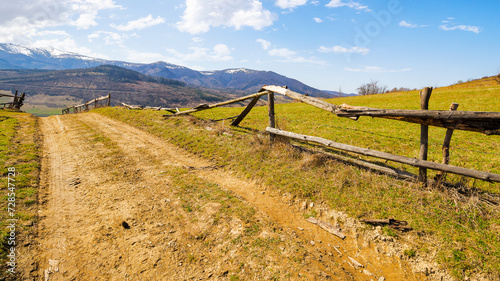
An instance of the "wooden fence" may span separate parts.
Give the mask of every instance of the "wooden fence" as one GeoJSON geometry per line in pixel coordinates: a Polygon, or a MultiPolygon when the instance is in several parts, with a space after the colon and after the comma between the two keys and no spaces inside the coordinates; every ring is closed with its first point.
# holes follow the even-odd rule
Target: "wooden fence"
{"type": "Polygon", "coordinates": [[[0,92],[0,97],[12,97],[13,99],[13,101],[12,102],[4,103],[0,103],[0,106],[4,106],[2,107],[5,108],[19,110],[23,106],[25,98],[25,93],[22,93],[19,97],[18,92],[17,90],[15,93],[15,95],[5,94],[1,94],[0,92]]]}
{"type": "Polygon", "coordinates": [[[112,94],[108,94],[107,96],[100,97],[82,104],[70,107],[67,108],[62,110],[62,114],[66,114],[84,112],[94,108],[107,107],[110,105],[111,95],[112,94]],[[100,100],[105,102],[103,104],[99,104],[100,100]],[[73,110],[73,112],[70,111],[73,110]]]}
{"type": "Polygon", "coordinates": [[[234,117],[231,125],[238,126],[262,96],[268,95],[269,126],[265,130],[270,134],[270,138],[273,142],[276,135],[303,141],[312,142],[341,150],[411,165],[419,168],[418,176],[392,168],[384,167],[362,160],[351,159],[347,157],[334,155],[338,159],[371,169],[390,174],[398,177],[416,179],[425,184],[428,182],[427,175],[427,168],[440,171],[437,179],[441,180],[444,173],[451,173],[492,182],[500,182],[500,175],[487,172],[473,170],[455,166],[449,165],[449,148],[452,135],[454,130],[463,130],[482,133],[489,135],[500,135],[500,112],[484,112],[456,111],[458,104],[452,104],[449,111],[435,110],[427,110],[432,88],[426,88],[420,93],[421,101],[421,110],[379,109],[375,108],[352,106],[345,104],[339,105],[331,104],[319,99],[303,95],[289,90],[285,87],[273,86],[264,86],[258,93],[232,100],[211,105],[203,104],[189,110],[177,112],[171,115],[163,115],[166,117],[170,116],[183,115],[199,111],[252,99],[240,115],[234,117]],[[363,116],[375,117],[420,124],[421,128],[420,154],[418,159],[343,144],[317,137],[298,134],[281,130],[275,128],[274,94],[280,94],[330,112],[340,117],[344,117],[356,120],[363,116]],[[443,145],[443,159],[442,163],[427,161],[428,139],[428,126],[442,127],[447,129],[443,145]]]}

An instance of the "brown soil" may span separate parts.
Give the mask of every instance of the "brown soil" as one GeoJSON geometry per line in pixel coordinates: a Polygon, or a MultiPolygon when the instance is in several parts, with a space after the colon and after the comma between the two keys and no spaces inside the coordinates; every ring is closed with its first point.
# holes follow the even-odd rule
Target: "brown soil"
{"type": "MultiPolygon", "coordinates": [[[[89,113],[41,118],[40,123],[44,141],[43,150],[38,239],[38,253],[33,258],[38,262],[38,270],[33,277],[37,280],[296,280],[384,280],[427,280],[424,274],[415,274],[405,261],[380,244],[367,242],[359,232],[345,222],[343,231],[348,236],[343,240],[306,221],[302,213],[311,206],[309,202],[301,202],[288,195],[282,195],[254,182],[238,178],[229,171],[216,168],[210,163],[143,131],[96,114],[89,113]],[[193,189],[182,188],[175,180],[176,171],[184,173],[193,181],[193,189]],[[196,184],[206,187],[207,193],[202,193],[196,184]],[[353,260],[359,262],[364,267],[355,267],[353,260]],[[251,215],[237,215],[244,210],[251,215]],[[189,201],[196,207],[187,206],[189,201]]],[[[320,218],[328,219],[327,213],[320,210],[320,218]]]]}

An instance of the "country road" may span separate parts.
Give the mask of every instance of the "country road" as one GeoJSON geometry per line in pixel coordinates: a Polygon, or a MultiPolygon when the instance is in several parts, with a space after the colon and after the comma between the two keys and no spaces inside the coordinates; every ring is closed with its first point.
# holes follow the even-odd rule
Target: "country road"
{"type": "Polygon", "coordinates": [[[150,134],[125,124],[94,113],[86,113],[40,118],[40,124],[43,143],[38,239],[38,252],[34,257],[38,264],[38,280],[427,280],[425,275],[412,273],[410,266],[389,251],[368,243],[352,231],[346,230],[347,238],[343,240],[306,221],[299,207],[289,205],[282,195],[252,181],[240,179],[230,172],[150,134]],[[353,260],[364,266],[358,268],[353,260]]]}

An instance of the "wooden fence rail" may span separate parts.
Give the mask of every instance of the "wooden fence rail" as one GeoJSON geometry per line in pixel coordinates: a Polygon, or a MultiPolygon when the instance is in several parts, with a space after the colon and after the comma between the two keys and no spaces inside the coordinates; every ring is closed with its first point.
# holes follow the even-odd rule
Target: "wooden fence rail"
{"type": "Polygon", "coordinates": [[[367,149],[345,144],[334,142],[323,138],[298,134],[277,129],[268,127],[266,131],[272,134],[299,140],[318,143],[332,148],[364,155],[393,161],[417,167],[427,168],[475,178],[487,181],[491,181],[500,182],[500,175],[486,172],[478,171],[460,167],[413,158],[367,149]]]}
{"type": "MultiPolygon", "coordinates": [[[[253,99],[238,117],[230,124],[237,127],[255,105],[261,96],[268,95],[269,115],[269,126],[266,130],[270,135],[271,142],[275,135],[306,141],[314,142],[338,149],[369,156],[380,158],[414,166],[419,168],[418,181],[427,184],[427,169],[439,170],[438,180],[442,179],[445,173],[451,173],[488,181],[500,182],[500,175],[487,172],[473,170],[449,165],[449,148],[453,130],[463,130],[483,133],[487,135],[500,135],[500,112],[464,112],[456,111],[458,104],[452,104],[450,111],[428,110],[429,101],[433,88],[425,88],[421,93],[421,110],[380,109],[367,107],[351,106],[346,104],[338,105],[332,104],[316,98],[303,95],[290,90],[286,87],[274,86],[264,86],[258,93],[232,100],[211,105],[203,104],[189,110],[177,112],[166,116],[183,115],[251,99],[253,99]],[[421,140],[420,159],[411,158],[334,142],[317,137],[298,134],[275,129],[274,94],[280,94],[330,112],[340,117],[345,117],[356,120],[362,116],[368,116],[421,124],[421,140]],[[443,145],[443,163],[438,163],[427,161],[428,133],[428,126],[448,128],[443,145]]],[[[341,161],[348,161],[382,172],[386,171],[390,174],[407,178],[414,178],[413,175],[390,168],[380,166],[367,162],[353,159],[349,160],[344,157],[341,161]]]]}
{"type": "Polygon", "coordinates": [[[111,94],[107,94],[109,95],[98,98],[94,99],[83,104],[78,105],[70,107],[67,108],[62,110],[62,114],[69,114],[71,109],[72,109],[74,114],[75,113],[84,112],[90,110],[92,106],[92,108],[106,107],[110,106],[111,94]],[[99,105],[98,101],[106,101],[105,105],[99,105]]]}
{"type": "Polygon", "coordinates": [[[5,94],[1,94],[0,92],[0,97],[9,97],[13,98],[13,102],[1,103],[0,104],[4,108],[19,110],[20,110],[24,103],[25,97],[25,93],[23,93],[20,95],[18,95],[18,90],[17,92],[16,90],[15,95],[5,94]]]}
{"type": "Polygon", "coordinates": [[[500,135],[500,112],[483,112],[461,111],[429,110],[411,110],[389,109],[381,109],[355,106],[351,106],[346,104],[338,105],[331,104],[313,97],[305,96],[282,87],[276,86],[264,86],[261,90],[270,91],[287,96],[293,99],[297,100],[333,113],[340,117],[349,117],[355,119],[362,116],[366,116],[391,119],[424,125],[427,125],[457,130],[464,130],[484,133],[487,135],[500,135]]]}

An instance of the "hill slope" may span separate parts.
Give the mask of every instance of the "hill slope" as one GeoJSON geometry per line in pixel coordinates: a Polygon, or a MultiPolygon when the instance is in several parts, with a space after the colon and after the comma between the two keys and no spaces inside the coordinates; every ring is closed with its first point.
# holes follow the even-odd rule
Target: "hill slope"
{"type": "Polygon", "coordinates": [[[335,97],[336,95],[331,92],[322,91],[309,86],[299,81],[273,72],[252,70],[248,69],[232,69],[217,71],[205,71],[201,72],[185,67],[164,62],[158,62],[149,64],[133,63],[100,59],[69,52],[65,52],[52,48],[47,49],[39,48],[30,48],[13,44],[0,44],[0,68],[7,69],[35,69],[60,70],[75,69],[93,67],[105,64],[114,65],[134,70],[144,74],[163,77],[178,80],[190,84],[202,87],[218,89],[230,89],[248,92],[252,92],[259,89],[265,84],[287,85],[294,88],[298,92],[318,97],[335,97]]]}
{"type": "MultiPolygon", "coordinates": [[[[458,189],[432,186],[423,187],[418,184],[399,180],[340,162],[315,152],[321,149],[316,146],[308,147],[315,153],[306,153],[286,144],[277,144],[270,146],[266,135],[260,134],[268,125],[267,107],[255,107],[238,128],[206,119],[219,119],[240,113],[242,108],[219,108],[195,113],[196,118],[175,118],[165,119],[156,111],[131,112],[116,108],[97,109],[97,112],[123,121],[151,132],[195,153],[211,159],[216,164],[227,168],[244,177],[252,178],[267,185],[285,195],[289,204],[297,204],[296,198],[305,198],[315,203],[311,210],[307,205],[298,205],[306,216],[328,219],[334,225],[338,224],[344,229],[352,229],[345,218],[334,216],[318,205],[324,204],[357,219],[383,219],[392,218],[406,221],[414,230],[404,233],[385,227],[378,230],[394,239],[395,244],[404,243],[400,253],[394,255],[413,263],[432,280],[443,280],[435,275],[446,271],[459,280],[500,280],[500,252],[492,249],[500,249],[500,216],[498,210],[500,199],[500,184],[474,180],[448,174],[445,179],[457,185],[458,189]],[[440,265],[433,268],[432,261],[440,265]],[[491,203],[483,200],[492,197],[491,203]]],[[[280,128],[297,133],[318,136],[338,142],[410,157],[418,158],[420,141],[420,125],[374,118],[361,118],[357,121],[341,118],[301,103],[276,104],[277,123],[280,128]]],[[[500,174],[500,147],[499,136],[489,136],[476,133],[456,130],[453,135],[450,153],[450,164],[462,167],[500,174]]],[[[480,111],[500,111],[500,84],[489,83],[492,79],[486,78],[475,86],[451,89],[447,87],[434,89],[430,102],[430,109],[446,110],[452,102],[460,103],[459,110],[480,111]]],[[[380,108],[405,109],[419,109],[420,103],[418,90],[407,92],[334,99],[329,102],[380,108]]],[[[429,132],[429,161],[442,162],[442,144],[446,129],[430,127],[429,132]]],[[[366,161],[381,165],[388,165],[417,174],[418,169],[367,157],[360,157],[366,161]]],[[[329,153],[350,156],[332,149],[326,149],[329,153]]],[[[386,240],[377,235],[377,243],[386,240]]],[[[437,173],[429,170],[429,178],[437,173]]],[[[374,228],[365,224],[366,230],[374,228]]],[[[358,160],[358,155],[349,155],[358,160]]]]}
{"type": "Polygon", "coordinates": [[[203,102],[207,103],[227,99],[228,95],[214,90],[210,92],[191,87],[187,87],[185,83],[175,80],[141,74],[135,71],[115,66],[107,65],[103,66],[85,69],[52,71],[30,70],[0,70],[0,90],[10,90],[15,89],[28,94],[28,103],[34,104],[39,96],[65,97],[69,101],[70,99],[87,101],[103,95],[112,94],[112,104],[119,102],[134,104],[176,107],[191,106],[203,102]]]}

